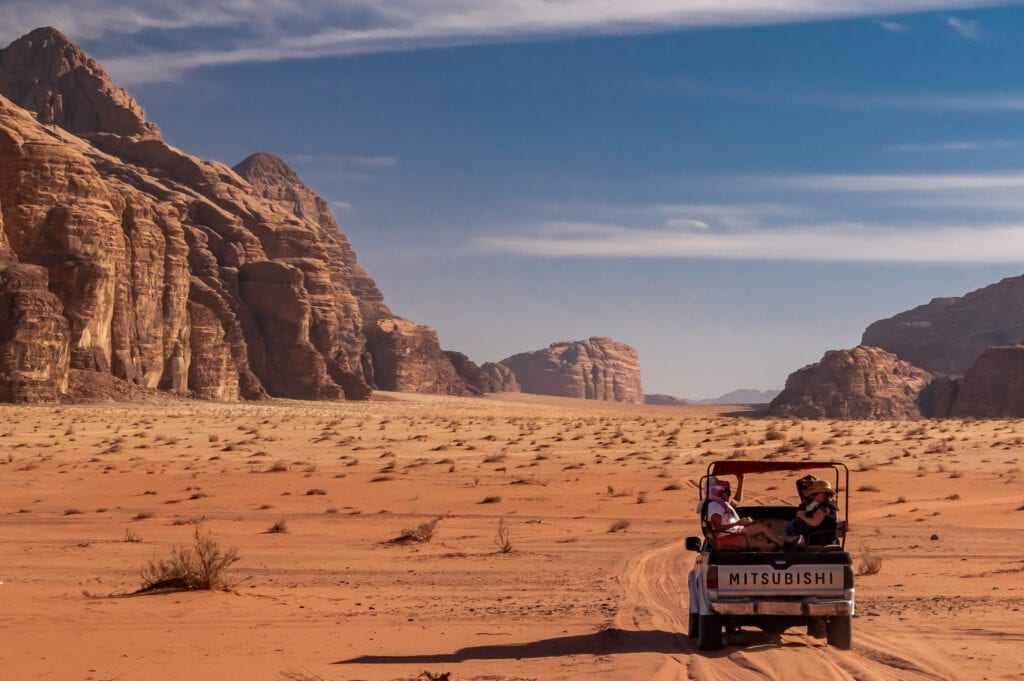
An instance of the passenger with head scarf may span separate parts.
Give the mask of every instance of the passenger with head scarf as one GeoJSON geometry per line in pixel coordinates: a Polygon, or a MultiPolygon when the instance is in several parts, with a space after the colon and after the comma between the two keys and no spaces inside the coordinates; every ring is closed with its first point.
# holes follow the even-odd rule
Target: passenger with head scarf
{"type": "Polygon", "coordinates": [[[708,501],[705,513],[717,548],[722,549],[770,551],[777,550],[784,546],[784,540],[774,533],[767,524],[755,522],[749,517],[741,517],[729,501],[731,494],[731,485],[726,481],[713,478],[709,480],[708,501]]]}

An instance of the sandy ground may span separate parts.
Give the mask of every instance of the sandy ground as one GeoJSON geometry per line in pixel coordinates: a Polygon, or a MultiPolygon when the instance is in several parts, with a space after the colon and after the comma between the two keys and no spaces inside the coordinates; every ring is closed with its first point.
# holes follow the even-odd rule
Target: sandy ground
{"type": "MultiPolygon", "coordinates": [[[[312,681],[419,679],[487,680],[564,679],[1024,679],[1024,484],[1020,475],[1024,421],[805,422],[756,419],[741,408],[628,406],[525,396],[457,398],[380,394],[370,403],[177,404],[0,408],[0,679],[133,680],[224,679],[312,681]],[[729,638],[723,651],[701,655],[686,637],[686,573],[693,559],[681,540],[697,532],[695,481],[713,458],[839,459],[851,467],[851,552],[883,560],[879,573],[859,576],[853,651],[839,652],[795,629],[779,637],[748,629],[729,638]],[[232,591],[135,594],[144,565],[190,543],[196,528],[239,554],[232,591]],[[432,542],[395,543],[390,540],[439,516],[432,542]],[[503,553],[497,539],[502,519],[511,547],[503,553]]],[[[755,494],[791,500],[792,480],[755,494]]]]}

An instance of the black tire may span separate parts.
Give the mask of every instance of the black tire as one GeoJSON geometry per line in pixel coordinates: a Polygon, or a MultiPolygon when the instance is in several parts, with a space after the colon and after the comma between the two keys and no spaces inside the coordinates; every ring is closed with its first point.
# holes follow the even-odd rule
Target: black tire
{"type": "Polygon", "coordinates": [[[850,650],[852,647],[852,619],[850,615],[844,616],[837,616],[829,618],[826,626],[827,630],[826,640],[829,645],[840,650],[850,650]]]}
{"type": "Polygon", "coordinates": [[[721,618],[716,615],[699,615],[698,622],[698,649],[707,651],[712,650],[719,650],[722,646],[722,628],[723,624],[721,618]]]}
{"type": "Polygon", "coordinates": [[[689,613],[688,636],[691,639],[698,638],[699,626],[699,613],[693,612],[689,613]]]}
{"type": "Polygon", "coordinates": [[[826,637],[827,633],[826,623],[824,618],[813,618],[808,624],[808,635],[814,638],[822,639],[826,637]]]}

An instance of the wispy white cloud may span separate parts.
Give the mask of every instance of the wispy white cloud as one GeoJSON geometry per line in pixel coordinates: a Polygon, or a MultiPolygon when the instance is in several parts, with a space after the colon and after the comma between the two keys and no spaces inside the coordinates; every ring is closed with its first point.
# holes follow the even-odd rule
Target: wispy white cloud
{"type": "Polygon", "coordinates": [[[120,84],[175,78],[192,67],[330,56],[563,35],[620,34],[662,31],[693,27],[756,25],[854,17],[889,16],[912,12],[965,9],[1006,4],[1011,0],[720,0],[637,0],[627,3],[620,0],[511,0],[503,3],[472,0],[212,0],[169,3],[164,0],[8,0],[0,6],[0,39],[10,40],[40,25],[53,25],[75,39],[101,47],[100,57],[120,84]]]}
{"type": "Polygon", "coordinates": [[[926,224],[893,226],[884,224],[838,223],[815,225],[797,225],[772,229],[725,232],[685,231],[662,229],[634,229],[613,225],[552,223],[525,235],[493,236],[478,240],[477,245],[482,251],[548,258],[659,258],[881,263],[996,263],[1017,262],[1024,246],[1024,224],[960,225],[942,225],[926,224]]]}
{"type": "Polygon", "coordinates": [[[891,33],[902,33],[908,31],[908,26],[905,24],[900,22],[889,20],[880,20],[876,23],[883,29],[891,33]]]}
{"type": "Polygon", "coordinates": [[[977,42],[983,40],[983,32],[980,23],[976,20],[962,20],[953,16],[946,18],[946,24],[957,33],[966,39],[977,42]]]}
{"type": "Polygon", "coordinates": [[[922,143],[908,143],[886,146],[885,151],[899,153],[961,152],[967,152],[994,149],[1007,149],[1016,148],[1024,144],[1024,140],[1013,140],[1004,139],[1000,140],[972,141],[957,141],[922,143]]]}
{"type": "Polygon", "coordinates": [[[750,184],[813,191],[825,191],[869,193],[894,192],[908,193],[962,191],[1013,190],[1024,189],[1024,174],[934,174],[900,175],[872,174],[854,175],[835,174],[831,175],[799,175],[765,178],[747,178],[750,184]]]}
{"type": "Polygon", "coordinates": [[[330,207],[337,210],[341,210],[346,212],[350,212],[353,208],[351,203],[343,201],[339,201],[335,200],[329,202],[330,207]]]}

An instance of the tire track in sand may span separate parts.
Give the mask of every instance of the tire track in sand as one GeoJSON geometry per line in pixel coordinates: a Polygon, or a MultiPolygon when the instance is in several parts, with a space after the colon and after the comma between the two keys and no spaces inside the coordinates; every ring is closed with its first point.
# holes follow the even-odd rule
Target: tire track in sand
{"type": "Polygon", "coordinates": [[[650,676],[657,681],[726,681],[787,680],[795,678],[825,678],[852,681],[955,681],[956,674],[935,661],[936,655],[912,635],[901,638],[899,629],[882,635],[858,630],[862,620],[855,619],[853,651],[841,651],[828,647],[823,640],[813,638],[795,629],[781,636],[767,634],[751,627],[727,637],[725,647],[719,651],[701,653],[687,636],[689,601],[687,575],[694,562],[694,554],[687,552],[681,542],[673,542],[650,549],[627,560],[621,565],[618,581],[624,592],[624,598],[613,624],[620,629],[640,631],[663,631],[677,634],[679,653],[666,655],[650,676]]]}

